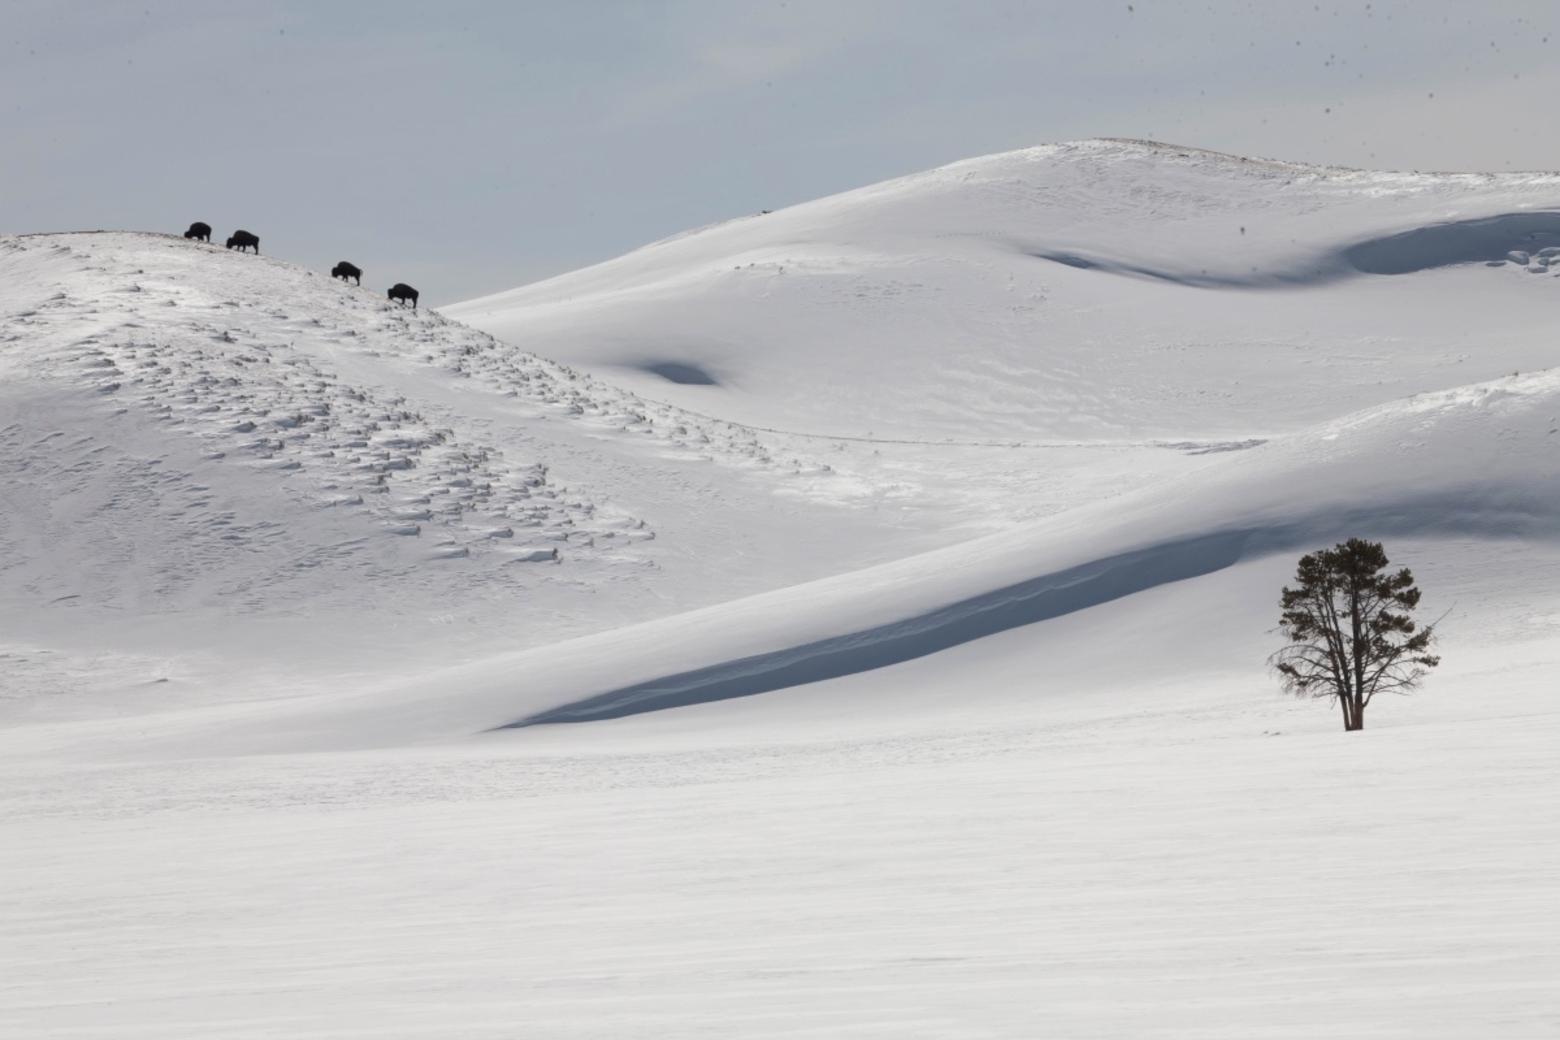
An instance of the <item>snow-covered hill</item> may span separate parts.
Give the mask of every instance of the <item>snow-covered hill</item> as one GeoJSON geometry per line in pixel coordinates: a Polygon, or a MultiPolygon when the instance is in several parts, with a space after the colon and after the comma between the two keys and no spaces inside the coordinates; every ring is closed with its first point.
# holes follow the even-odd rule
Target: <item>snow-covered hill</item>
{"type": "Polygon", "coordinates": [[[1094,141],[993,156],[690,233],[583,271],[430,314],[288,264],[157,235],[106,233],[0,238],[0,820],[0,1033],[34,1036],[1311,1036],[1541,1035],[1558,1013],[1552,680],[1560,628],[1560,379],[1553,361],[1560,283],[1560,177],[1366,173],[1263,162],[1140,142],[1094,141]],[[1415,699],[1375,705],[1366,732],[1344,736],[1325,707],[1281,700],[1266,669],[1279,590],[1300,552],[1351,534],[1378,538],[1420,577],[1447,662],[1415,699]]]}
{"type": "Polygon", "coordinates": [[[723,417],[785,429],[898,438],[1250,438],[1283,432],[1401,397],[1547,366],[1560,274],[1560,177],[1553,175],[1444,175],[1361,172],[1266,162],[1142,142],[1088,141],[985,157],[683,235],[578,272],[446,309],[453,317],[656,396],[723,417]]]}
{"type": "MultiPolygon", "coordinates": [[[[279,644],[309,663],[358,671],[374,660],[444,664],[455,649],[525,645],[708,602],[884,557],[850,506],[887,480],[840,471],[840,456],[644,399],[441,318],[271,258],[246,256],[168,236],[98,233],[0,239],[0,283],[7,293],[0,328],[0,477],[8,490],[0,524],[6,641],[20,670],[61,640],[86,656],[149,653],[161,672],[198,666],[169,661],[225,646],[274,667],[279,644]],[[801,512],[842,536],[800,552],[786,540],[785,528],[801,512]]],[[[927,538],[944,518],[912,525],[927,538]]]]}

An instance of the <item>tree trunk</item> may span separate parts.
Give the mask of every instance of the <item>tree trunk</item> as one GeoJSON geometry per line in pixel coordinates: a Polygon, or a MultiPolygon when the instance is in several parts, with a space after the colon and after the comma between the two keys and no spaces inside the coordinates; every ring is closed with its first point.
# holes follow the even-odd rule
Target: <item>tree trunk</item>
{"type": "Polygon", "coordinates": [[[1358,586],[1351,584],[1350,593],[1350,616],[1352,635],[1350,643],[1350,653],[1353,669],[1351,722],[1346,726],[1346,730],[1363,730],[1363,724],[1365,681],[1364,641],[1362,637],[1363,626],[1358,586]]]}
{"type": "Polygon", "coordinates": [[[1350,709],[1347,714],[1345,727],[1346,731],[1352,731],[1363,730],[1364,726],[1363,718],[1364,712],[1364,704],[1358,699],[1354,699],[1350,704],[1350,709]]]}

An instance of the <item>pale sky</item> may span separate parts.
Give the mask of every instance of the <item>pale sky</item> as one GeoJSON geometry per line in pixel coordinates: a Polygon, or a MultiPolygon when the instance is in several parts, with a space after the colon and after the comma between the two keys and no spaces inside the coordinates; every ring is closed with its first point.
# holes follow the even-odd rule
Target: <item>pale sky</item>
{"type": "Polygon", "coordinates": [[[1380,168],[1496,170],[1560,168],[1560,5],[1544,0],[1375,0],[1371,2],[1095,2],[720,0],[497,2],[130,0],[112,3],[0,0],[0,233],[110,227],[180,231],[193,219],[258,233],[265,252],[323,269],[344,258],[365,268],[365,286],[409,281],[437,305],[547,277],[711,221],[791,204],[967,157],[1059,140],[1103,136],[1146,137],[1242,154],[1380,168]]]}

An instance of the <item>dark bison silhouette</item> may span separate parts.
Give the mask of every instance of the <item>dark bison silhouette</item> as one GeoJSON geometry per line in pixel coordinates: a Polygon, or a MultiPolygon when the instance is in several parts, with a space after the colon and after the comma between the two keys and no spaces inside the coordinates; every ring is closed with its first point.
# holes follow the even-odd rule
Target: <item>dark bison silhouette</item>
{"type": "Polygon", "coordinates": [[[258,255],[259,238],[246,230],[237,230],[226,240],[226,248],[231,249],[236,248],[243,252],[246,248],[252,248],[258,255]]]}
{"type": "Polygon", "coordinates": [[[387,292],[387,298],[405,303],[409,299],[414,310],[417,309],[418,291],[404,283],[396,283],[387,292]]]}
{"type": "Polygon", "coordinates": [[[345,281],[349,278],[353,279],[357,284],[361,286],[361,269],[347,261],[341,261],[336,264],[331,273],[333,278],[339,278],[345,281]]]}
{"type": "Polygon", "coordinates": [[[189,228],[184,234],[184,239],[192,239],[209,242],[211,237],[212,231],[211,227],[207,224],[203,222],[196,222],[191,224],[189,228]]]}

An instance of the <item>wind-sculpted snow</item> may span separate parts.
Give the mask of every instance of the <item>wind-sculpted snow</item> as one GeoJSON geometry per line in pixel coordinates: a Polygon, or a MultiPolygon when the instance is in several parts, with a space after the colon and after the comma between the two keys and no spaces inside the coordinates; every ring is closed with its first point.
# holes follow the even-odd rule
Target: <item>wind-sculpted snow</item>
{"type": "MultiPolygon", "coordinates": [[[[121,411],[131,408],[198,447],[202,459],[272,473],[290,495],[311,498],[318,507],[361,512],[384,535],[418,537],[429,560],[479,555],[495,561],[557,559],[560,553],[592,554],[604,540],[618,551],[651,534],[641,522],[554,486],[543,459],[520,457],[439,423],[403,396],[341,376],[332,352],[343,348],[407,354],[449,344],[450,329],[436,317],[403,315],[371,297],[291,271],[273,262],[263,273],[271,282],[257,287],[242,258],[180,240],[87,235],[15,239],[5,243],[5,272],[18,280],[29,262],[41,261],[53,270],[56,289],[34,307],[6,317],[0,337],[28,347],[28,364],[64,383],[67,374],[121,411]],[[127,266],[162,261],[165,269],[127,266]]],[[[565,382],[540,367],[519,382],[545,403],[570,401],[565,382]]]]}

